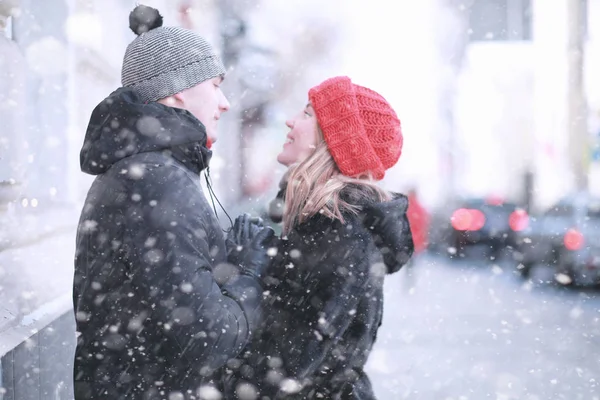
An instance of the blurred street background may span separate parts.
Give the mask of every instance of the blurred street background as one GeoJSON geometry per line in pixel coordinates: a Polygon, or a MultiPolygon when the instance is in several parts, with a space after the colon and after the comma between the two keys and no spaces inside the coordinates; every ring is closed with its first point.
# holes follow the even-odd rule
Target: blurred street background
{"type": "MultiPolygon", "coordinates": [[[[386,281],[385,320],[368,366],[380,399],[505,400],[600,399],[600,123],[600,0],[302,0],[150,0],[141,2],[160,9],[166,23],[196,30],[218,48],[229,71],[223,86],[232,108],[223,118],[210,170],[216,194],[232,217],[244,211],[263,215],[284,171],[275,161],[288,132],[283,121],[306,105],[308,89],[333,75],[344,75],[383,94],[395,108],[403,125],[404,145],[401,161],[387,174],[381,185],[390,190],[411,194],[410,222],[420,250],[411,265],[386,281]]],[[[0,0],[0,399],[71,399],[72,339],[71,291],[75,229],[81,206],[92,178],[79,171],[79,152],[92,109],[120,84],[120,69],[126,46],[135,38],[127,23],[136,0],[0,0]]]]}

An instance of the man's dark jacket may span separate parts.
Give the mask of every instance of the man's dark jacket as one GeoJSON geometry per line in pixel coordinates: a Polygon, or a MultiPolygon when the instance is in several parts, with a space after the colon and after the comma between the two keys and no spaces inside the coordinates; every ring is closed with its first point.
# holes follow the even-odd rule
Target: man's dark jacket
{"type": "Polygon", "coordinates": [[[200,183],[200,174],[208,165],[211,153],[206,147],[207,136],[203,125],[187,111],[153,103],[141,103],[133,91],[121,88],[99,104],[93,112],[81,153],[81,169],[96,177],[89,191],[81,216],[77,237],[73,297],[78,336],[74,367],[75,399],[165,399],[179,391],[189,399],[221,367],[244,347],[259,316],[259,301],[262,289],[257,279],[244,274],[224,282],[231,275],[232,267],[227,265],[224,235],[203,193],[200,183]]]}

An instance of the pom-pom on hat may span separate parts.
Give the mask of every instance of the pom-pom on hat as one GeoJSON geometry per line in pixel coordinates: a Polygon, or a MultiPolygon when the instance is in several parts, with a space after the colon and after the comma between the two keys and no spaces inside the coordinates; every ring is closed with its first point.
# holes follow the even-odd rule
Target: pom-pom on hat
{"type": "Polygon", "coordinates": [[[161,27],[163,24],[163,18],[157,9],[143,5],[139,5],[129,14],[129,27],[136,35],[140,35],[153,29],[161,27]]]}
{"type": "Polygon", "coordinates": [[[163,18],[157,9],[143,5],[139,5],[129,14],[129,25],[131,29],[138,37],[128,46],[124,57],[121,78],[123,86],[132,88],[136,91],[143,101],[151,102],[170,96],[197,85],[209,79],[219,76],[224,76],[226,71],[220,59],[213,48],[204,38],[192,31],[178,27],[163,27],[163,18]]]}
{"type": "Polygon", "coordinates": [[[376,180],[384,179],[385,171],[396,164],[402,152],[403,139],[400,121],[390,104],[378,93],[370,89],[355,84],[347,77],[341,76],[329,79],[309,90],[309,100],[312,106],[330,152],[342,174],[353,177],[369,174],[376,180]]]}

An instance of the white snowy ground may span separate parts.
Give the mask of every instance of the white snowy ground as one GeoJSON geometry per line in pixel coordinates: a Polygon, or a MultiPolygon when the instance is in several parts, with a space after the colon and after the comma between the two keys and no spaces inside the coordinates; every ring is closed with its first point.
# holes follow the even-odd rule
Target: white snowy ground
{"type": "Polygon", "coordinates": [[[468,261],[452,262],[438,257],[426,256],[415,265],[412,280],[405,270],[387,278],[384,322],[368,365],[368,369],[379,400],[409,399],[414,400],[507,400],[600,399],[600,291],[580,291],[543,285],[532,285],[515,276],[507,262],[495,267],[482,261],[468,261]]]}

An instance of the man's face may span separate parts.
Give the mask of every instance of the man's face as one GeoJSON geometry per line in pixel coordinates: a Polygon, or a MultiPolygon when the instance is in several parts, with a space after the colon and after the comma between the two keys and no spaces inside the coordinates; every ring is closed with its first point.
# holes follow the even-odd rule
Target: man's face
{"type": "Polygon", "coordinates": [[[222,91],[220,86],[223,80],[223,77],[215,77],[183,91],[173,96],[176,100],[176,106],[187,110],[202,122],[205,127],[210,142],[215,142],[217,139],[218,121],[223,113],[229,110],[230,105],[222,91]]]}

